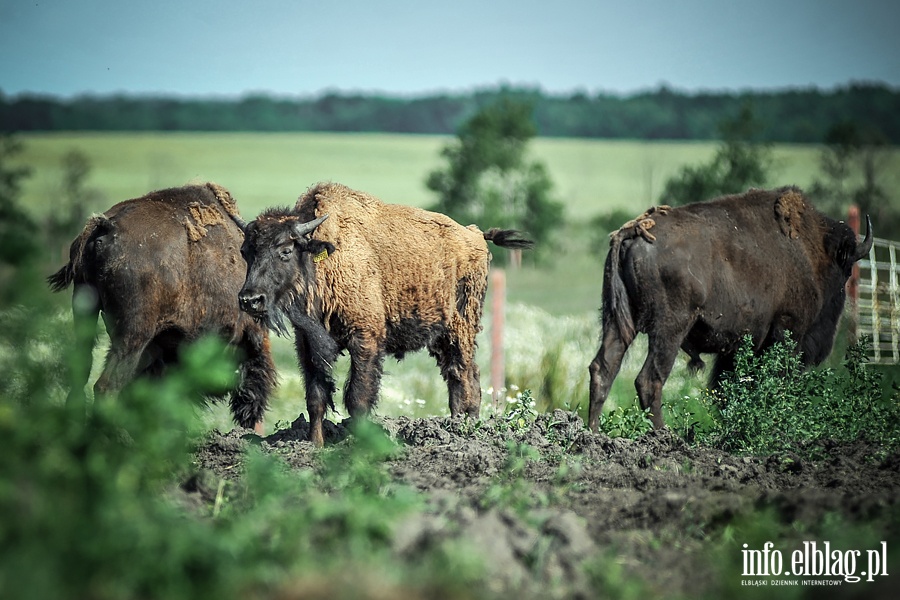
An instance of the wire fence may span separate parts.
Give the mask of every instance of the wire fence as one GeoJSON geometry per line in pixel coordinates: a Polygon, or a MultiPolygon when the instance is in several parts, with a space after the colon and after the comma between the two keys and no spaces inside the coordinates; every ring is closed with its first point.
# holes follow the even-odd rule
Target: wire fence
{"type": "Polygon", "coordinates": [[[858,298],[856,303],[857,335],[862,336],[867,335],[871,337],[872,343],[869,359],[872,364],[900,364],[900,277],[898,277],[898,253],[900,242],[875,238],[867,259],[859,260],[858,298]]]}

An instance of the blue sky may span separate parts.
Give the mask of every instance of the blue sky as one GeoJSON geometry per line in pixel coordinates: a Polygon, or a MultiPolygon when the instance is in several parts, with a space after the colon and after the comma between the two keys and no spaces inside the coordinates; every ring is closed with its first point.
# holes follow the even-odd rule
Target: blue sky
{"type": "Polygon", "coordinates": [[[536,86],[550,92],[567,93],[572,91],[629,93],[666,84],[683,91],[761,89],[815,86],[828,88],[854,81],[879,81],[900,88],[900,0],[638,0],[621,2],[561,0],[455,0],[451,2],[355,0],[155,0],[147,3],[122,0],[0,0],[0,88],[6,96],[26,92],[65,96],[116,93],[235,96],[258,92],[289,96],[309,96],[332,90],[375,92],[412,96],[439,91],[464,91],[501,83],[536,86]]]}

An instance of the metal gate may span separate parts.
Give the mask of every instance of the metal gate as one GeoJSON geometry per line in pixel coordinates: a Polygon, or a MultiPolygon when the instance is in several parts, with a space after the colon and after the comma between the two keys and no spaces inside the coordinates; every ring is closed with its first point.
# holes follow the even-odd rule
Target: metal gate
{"type": "Polygon", "coordinates": [[[867,258],[859,261],[858,297],[856,305],[857,319],[857,336],[869,335],[873,341],[869,358],[871,363],[880,364],[893,364],[900,363],[900,277],[898,277],[898,253],[900,253],[900,242],[876,238],[867,258]]]}

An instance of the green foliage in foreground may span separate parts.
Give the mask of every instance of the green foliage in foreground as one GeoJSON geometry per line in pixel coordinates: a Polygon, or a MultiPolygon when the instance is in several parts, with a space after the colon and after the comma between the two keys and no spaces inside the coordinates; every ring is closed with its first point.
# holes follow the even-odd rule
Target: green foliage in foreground
{"type": "MultiPolygon", "coordinates": [[[[0,461],[0,594],[4,597],[62,598],[66,597],[115,598],[166,596],[172,598],[204,597],[205,590],[226,592],[228,582],[215,583],[211,576],[220,561],[233,561],[226,549],[216,547],[215,538],[204,534],[212,525],[189,517],[160,498],[173,473],[187,466],[188,434],[184,424],[191,422],[191,405],[180,396],[183,385],[152,388],[139,384],[132,389],[127,402],[96,403],[87,420],[75,410],[69,410],[32,387],[24,394],[5,397],[0,422],[0,434],[6,443],[0,461]]],[[[202,380],[186,372],[183,381],[198,386],[202,380]]],[[[192,363],[194,367],[221,372],[221,366],[192,363]]]]}
{"type": "MultiPolygon", "coordinates": [[[[355,428],[352,445],[345,443],[323,451],[320,470],[290,471],[278,458],[251,450],[245,458],[241,483],[218,481],[208,486],[216,492],[215,504],[198,504],[178,484],[188,480],[192,445],[198,440],[196,406],[184,400],[220,386],[235,367],[222,359],[221,346],[212,339],[185,352],[183,367],[161,382],[138,381],[115,401],[95,402],[85,419],[80,407],[68,407],[35,385],[5,391],[0,411],[0,435],[4,441],[0,468],[0,598],[16,598],[177,599],[266,597],[303,582],[315,581],[327,596],[363,592],[368,578],[388,587],[402,583],[424,594],[431,588],[450,598],[481,575],[470,554],[448,545],[398,567],[391,554],[392,530],[398,519],[422,504],[416,493],[391,481],[378,465],[396,449],[385,435],[367,423],[355,428]],[[355,572],[351,582],[339,573],[355,572]]],[[[61,357],[47,364],[62,365],[61,357]]]]}
{"type": "MultiPolygon", "coordinates": [[[[182,371],[161,382],[135,384],[118,401],[93,404],[87,419],[57,399],[58,378],[30,376],[25,372],[61,369],[64,362],[58,345],[43,356],[30,350],[7,362],[11,377],[29,384],[4,389],[0,413],[0,434],[5,444],[0,463],[0,597],[37,598],[228,598],[298,596],[311,590],[330,597],[360,597],[370,593],[373,585],[394,595],[410,593],[415,597],[479,597],[485,581],[484,565],[471,550],[452,540],[399,561],[392,548],[396,524],[423,509],[423,497],[393,480],[381,464],[398,450],[375,426],[357,426],[352,440],[321,450],[315,469],[291,470],[276,457],[252,449],[243,458],[241,480],[207,483],[216,501],[198,502],[179,487],[191,471],[190,454],[197,437],[195,407],[184,399],[219,386],[234,371],[212,341],[186,352],[182,371]]],[[[845,371],[801,371],[786,345],[757,358],[743,351],[733,380],[726,383],[715,429],[694,430],[698,439],[737,451],[764,448],[761,435],[772,435],[778,451],[807,430],[836,439],[869,439],[896,444],[896,406],[881,401],[877,378],[862,366],[858,349],[850,352],[845,371]],[[754,430],[747,424],[767,413],[796,413],[787,422],[798,426],[754,430]],[[757,384],[740,397],[740,384],[750,372],[757,384]],[[815,407],[797,405],[812,390],[815,407]],[[739,424],[748,429],[748,437],[735,441],[739,424]]],[[[498,481],[484,492],[480,506],[506,508],[525,515],[551,501],[554,491],[537,495],[521,474],[540,454],[524,444],[508,444],[508,458],[498,481]]],[[[590,559],[587,574],[592,586],[620,597],[640,597],[640,587],[606,556],[590,559]]],[[[603,422],[611,434],[637,436],[646,425],[646,415],[634,405],[606,414],[603,422]]],[[[15,331],[32,340],[42,340],[40,320],[25,312],[3,314],[4,325],[16,318],[16,327],[2,329],[0,349],[9,349],[6,331],[15,331]]],[[[526,430],[536,419],[526,391],[504,421],[511,430],[526,430]]],[[[722,538],[721,547],[735,555],[733,540],[722,538]]],[[[721,572],[735,573],[730,563],[721,572]]]]}

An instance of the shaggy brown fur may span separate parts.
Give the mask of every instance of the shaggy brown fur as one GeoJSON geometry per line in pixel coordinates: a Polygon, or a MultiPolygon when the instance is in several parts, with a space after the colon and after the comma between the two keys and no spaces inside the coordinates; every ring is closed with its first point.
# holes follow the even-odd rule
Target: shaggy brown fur
{"type": "MultiPolygon", "coordinates": [[[[47,280],[55,292],[75,284],[73,311],[76,322],[84,322],[91,331],[101,311],[112,341],[105,366],[94,390],[98,394],[114,394],[139,373],[161,374],[167,365],[176,361],[179,345],[207,333],[217,334],[241,350],[241,382],[231,395],[235,421],[248,428],[260,421],[277,376],[269,351],[268,331],[238,309],[237,296],[246,270],[238,252],[244,236],[232,220],[238,216],[236,204],[225,188],[212,184],[156,191],[143,197],[118,203],[103,214],[91,217],[70,248],[70,262],[47,280]]],[[[70,397],[83,397],[90,370],[89,362],[73,378],[74,385],[70,397]]],[[[94,339],[85,339],[83,352],[89,356],[94,339]]]]}
{"type": "MultiPolygon", "coordinates": [[[[482,232],[476,227],[462,227],[444,215],[408,206],[385,204],[372,197],[337,184],[315,187],[299,201],[297,207],[301,220],[309,220],[327,214],[331,215],[317,230],[315,238],[333,243],[335,251],[328,259],[320,262],[316,272],[316,294],[307,296],[307,310],[313,310],[312,302],[320,302],[326,325],[337,311],[342,319],[358,326],[366,339],[366,345],[374,348],[387,338],[387,327],[413,317],[425,323],[442,323],[448,325],[450,339],[465,356],[473,355],[475,347],[475,335],[480,329],[482,307],[478,300],[485,295],[490,257],[482,232]],[[477,300],[466,303],[463,312],[456,310],[457,287],[464,280],[461,296],[477,300]]],[[[477,401],[466,398],[465,406],[477,401]]]]}
{"type": "Polygon", "coordinates": [[[627,222],[616,231],[610,234],[610,237],[618,237],[623,238],[639,236],[652,243],[657,238],[649,231],[656,223],[653,217],[655,214],[666,215],[671,208],[669,205],[662,205],[657,207],[652,207],[639,216],[627,222]]]}
{"type": "Polygon", "coordinates": [[[603,330],[601,347],[590,366],[590,427],[596,430],[600,413],[624,354],[638,332],[648,334],[648,356],[635,383],[643,407],[651,409],[654,426],[662,427],[661,392],[680,348],[691,357],[690,367],[701,368],[700,352],[717,354],[711,380],[714,385],[723,372],[733,368],[733,358],[743,336],[749,333],[759,351],[781,340],[789,329],[806,365],[819,364],[830,353],[845,297],[844,287],[853,265],[871,246],[871,230],[861,244],[848,226],[818,213],[798,188],[788,187],[775,190],[752,189],[744,194],[728,196],[653,213],[652,240],[646,227],[627,226],[612,235],[604,274],[603,293],[603,330]]]}
{"type": "Polygon", "coordinates": [[[481,399],[478,368],[473,360],[486,288],[490,257],[485,240],[509,247],[530,247],[531,242],[517,238],[514,231],[494,229],[484,233],[474,226],[463,227],[444,215],[412,207],[384,203],[374,197],[338,184],[328,183],[315,186],[300,198],[293,210],[277,209],[264,212],[248,228],[244,251],[249,273],[241,295],[243,307],[278,328],[278,312],[285,314],[294,324],[300,361],[306,377],[312,440],[321,444],[321,425],[325,402],[331,399],[330,364],[337,349],[349,349],[352,367],[344,399],[348,412],[353,416],[365,414],[376,402],[383,358],[387,353],[401,359],[406,352],[427,348],[436,359],[449,388],[451,414],[478,415],[481,399]],[[328,215],[307,241],[290,236],[291,227],[328,215]],[[286,255],[273,256],[273,248],[287,252],[290,240],[302,256],[299,263],[286,262],[286,255]]]}

